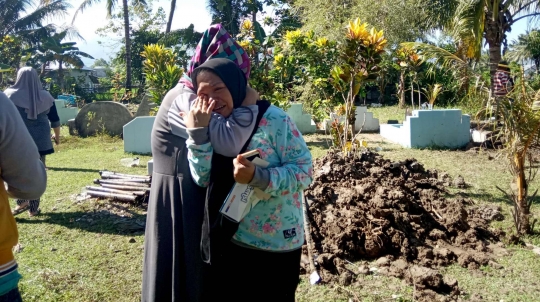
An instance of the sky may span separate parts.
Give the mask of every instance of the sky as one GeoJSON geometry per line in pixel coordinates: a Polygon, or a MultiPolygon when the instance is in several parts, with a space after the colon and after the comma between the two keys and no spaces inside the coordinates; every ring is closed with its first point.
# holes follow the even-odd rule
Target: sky
{"type": "MultiPolygon", "coordinates": [[[[84,39],[84,41],[76,41],[80,50],[92,55],[95,59],[100,58],[108,59],[113,55],[108,47],[99,44],[98,41],[104,41],[107,39],[96,34],[97,29],[104,26],[108,23],[105,4],[107,0],[103,0],[89,8],[84,10],[84,13],[79,13],[74,23],[80,34],[84,39]]],[[[176,8],[173,20],[172,30],[184,28],[193,23],[196,31],[204,31],[211,23],[211,17],[206,8],[206,0],[177,0],[176,8]]],[[[69,10],[68,15],[63,18],[58,18],[51,20],[54,24],[70,24],[75,12],[82,0],[71,0],[73,8],[69,10]]],[[[160,0],[153,3],[154,8],[153,11],[157,11],[158,7],[164,7],[168,19],[170,8],[170,0],[160,0]]],[[[88,59],[83,59],[86,65],[91,65],[94,60],[88,59]]]]}
{"type": "MultiPolygon", "coordinates": [[[[108,39],[95,34],[97,29],[104,26],[108,23],[105,4],[107,0],[103,0],[87,9],[83,13],[78,15],[74,24],[85,41],[77,41],[80,50],[90,54],[95,58],[103,58],[108,60],[113,55],[111,49],[98,43],[100,41],[104,42],[108,39]]],[[[176,8],[172,26],[172,30],[184,28],[193,23],[196,31],[204,31],[211,22],[211,17],[206,7],[207,0],[177,0],[176,8]]],[[[508,35],[509,44],[513,40],[517,38],[519,34],[525,33],[529,26],[526,20],[520,20],[513,26],[512,30],[508,35]]],[[[73,8],[69,10],[68,15],[62,18],[57,18],[51,21],[57,24],[70,24],[76,9],[83,0],[71,0],[73,8]]],[[[170,9],[170,0],[157,0],[153,2],[154,12],[160,7],[164,8],[165,12],[168,16],[170,9]]],[[[94,60],[88,59],[83,59],[86,65],[90,66],[94,60]]]]}

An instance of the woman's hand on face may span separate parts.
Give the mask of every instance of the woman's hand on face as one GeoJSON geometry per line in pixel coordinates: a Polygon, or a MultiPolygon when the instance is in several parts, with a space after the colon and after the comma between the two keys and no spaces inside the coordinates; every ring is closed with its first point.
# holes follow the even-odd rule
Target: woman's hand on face
{"type": "Polygon", "coordinates": [[[255,165],[250,161],[240,155],[239,155],[233,160],[234,168],[234,175],[235,181],[241,184],[248,184],[253,179],[255,171],[255,165]]]}
{"type": "Polygon", "coordinates": [[[215,104],[215,100],[209,100],[208,97],[203,95],[203,96],[197,98],[194,103],[189,112],[185,118],[186,126],[187,128],[191,128],[208,127],[212,112],[214,108],[215,104]]]}
{"type": "Polygon", "coordinates": [[[258,99],[259,99],[259,95],[257,91],[252,88],[248,86],[247,85],[246,92],[246,96],[242,104],[242,106],[246,106],[255,105],[258,99]]]}

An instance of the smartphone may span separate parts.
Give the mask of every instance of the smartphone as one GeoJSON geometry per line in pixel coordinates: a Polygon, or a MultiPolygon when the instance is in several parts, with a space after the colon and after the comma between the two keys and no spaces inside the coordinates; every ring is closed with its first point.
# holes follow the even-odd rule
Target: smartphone
{"type": "Polygon", "coordinates": [[[261,158],[261,156],[259,150],[252,150],[239,155],[247,159],[256,165],[261,167],[264,168],[268,167],[269,163],[261,158]]]}

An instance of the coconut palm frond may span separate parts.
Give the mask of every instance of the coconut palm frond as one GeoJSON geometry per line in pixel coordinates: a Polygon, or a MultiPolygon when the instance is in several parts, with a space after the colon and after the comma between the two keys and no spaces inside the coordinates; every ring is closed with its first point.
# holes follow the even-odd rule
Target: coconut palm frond
{"type": "Polygon", "coordinates": [[[72,7],[64,0],[58,0],[52,1],[46,5],[42,5],[38,6],[36,10],[25,16],[16,21],[13,27],[14,31],[24,30],[42,26],[43,21],[54,16],[64,16],[67,14],[67,10],[72,7]]]}
{"type": "MultiPolygon", "coordinates": [[[[75,12],[72,21],[72,25],[79,13],[83,13],[86,9],[92,6],[101,2],[101,0],[84,0],[75,12]]],[[[110,16],[112,12],[112,8],[114,8],[114,6],[111,2],[116,2],[112,0],[107,0],[107,10],[108,16],[110,16]]]]}
{"type": "Polygon", "coordinates": [[[464,52],[464,54],[467,58],[478,59],[481,54],[483,34],[486,15],[484,12],[484,5],[483,1],[475,0],[462,0],[457,7],[454,15],[450,23],[447,27],[448,32],[453,39],[459,43],[464,52]]]}
{"type": "Polygon", "coordinates": [[[26,31],[44,27],[43,25],[44,21],[51,17],[65,14],[70,7],[71,7],[66,0],[59,0],[49,1],[49,3],[42,3],[33,10],[33,1],[29,0],[6,0],[2,3],[2,10],[0,10],[0,36],[9,35],[16,35],[25,38],[23,34],[26,31]]]}
{"type": "Polygon", "coordinates": [[[529,22],[536,23],[540,20],[540,5],[539,1],[525,0],[512,0],[505,3],[505,12],[507,9],[509,16],[506,17],[511,17],[514,23],[522,19],[527,18],[529,22]]]}
{"type": "Polygon", "coordinates": [[[524,61],[532,61],[536,63],[540,61],[540,31],[534,30],[523,34],[519,35],[517,39],[513,41],[511,45],[510,50],[506,55],[507,59],[516,62],[520,63],[524,61]]]}
{"type": "Polygon", "coordinates": [[[412,42],[401,43],[402,46],[414,49],[418,51],[423,56],[425,61],[431,61],[440,66],[444,68],[457,67],[455,66],[464,67],[468,67],[468,63],[459,57],[455,54],[434,45],[424,43],[412,42]]]}
{"type": "Polygon", "coordinates": [[[61,32],[65,32],[65,38],[70,39],[75,39],[85,41],[84,37],[81,36],[80,33],[76,27],[69,25],[64,25],[66,26],[59,27],[58,31],[59,30],[61,32]]]}

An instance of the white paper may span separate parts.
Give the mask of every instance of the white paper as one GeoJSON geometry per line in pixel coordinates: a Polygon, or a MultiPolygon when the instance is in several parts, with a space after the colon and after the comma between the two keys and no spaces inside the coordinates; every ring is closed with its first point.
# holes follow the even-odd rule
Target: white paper
{"type": "Polygon", "coordinates": [[[310,273],[310,284],[313,285],[317,284],[321,279],[319,275],[315,270],[311,275],[310,273]]]}
{"type": "MultiPolygon", "coordinates": [[[[240,222],[258,202],[262,199],[266,200],[270,198],[270,195],[257,188],[246,184],[235,183],[220,210],[221,213],[236,222],[240,222]]],[[[257,157],[251,162],[263,168],[268,167],[269,163],[257,157]]]]}
{"type": "Polygon", "coordinates": [[[254,187],[244,184],[240,184],[236,183],[223,204],[220,212],[236,222],[240,222],[242,218],[246,208],[251,203],[250,198],[252,199],[254,187]]]}

